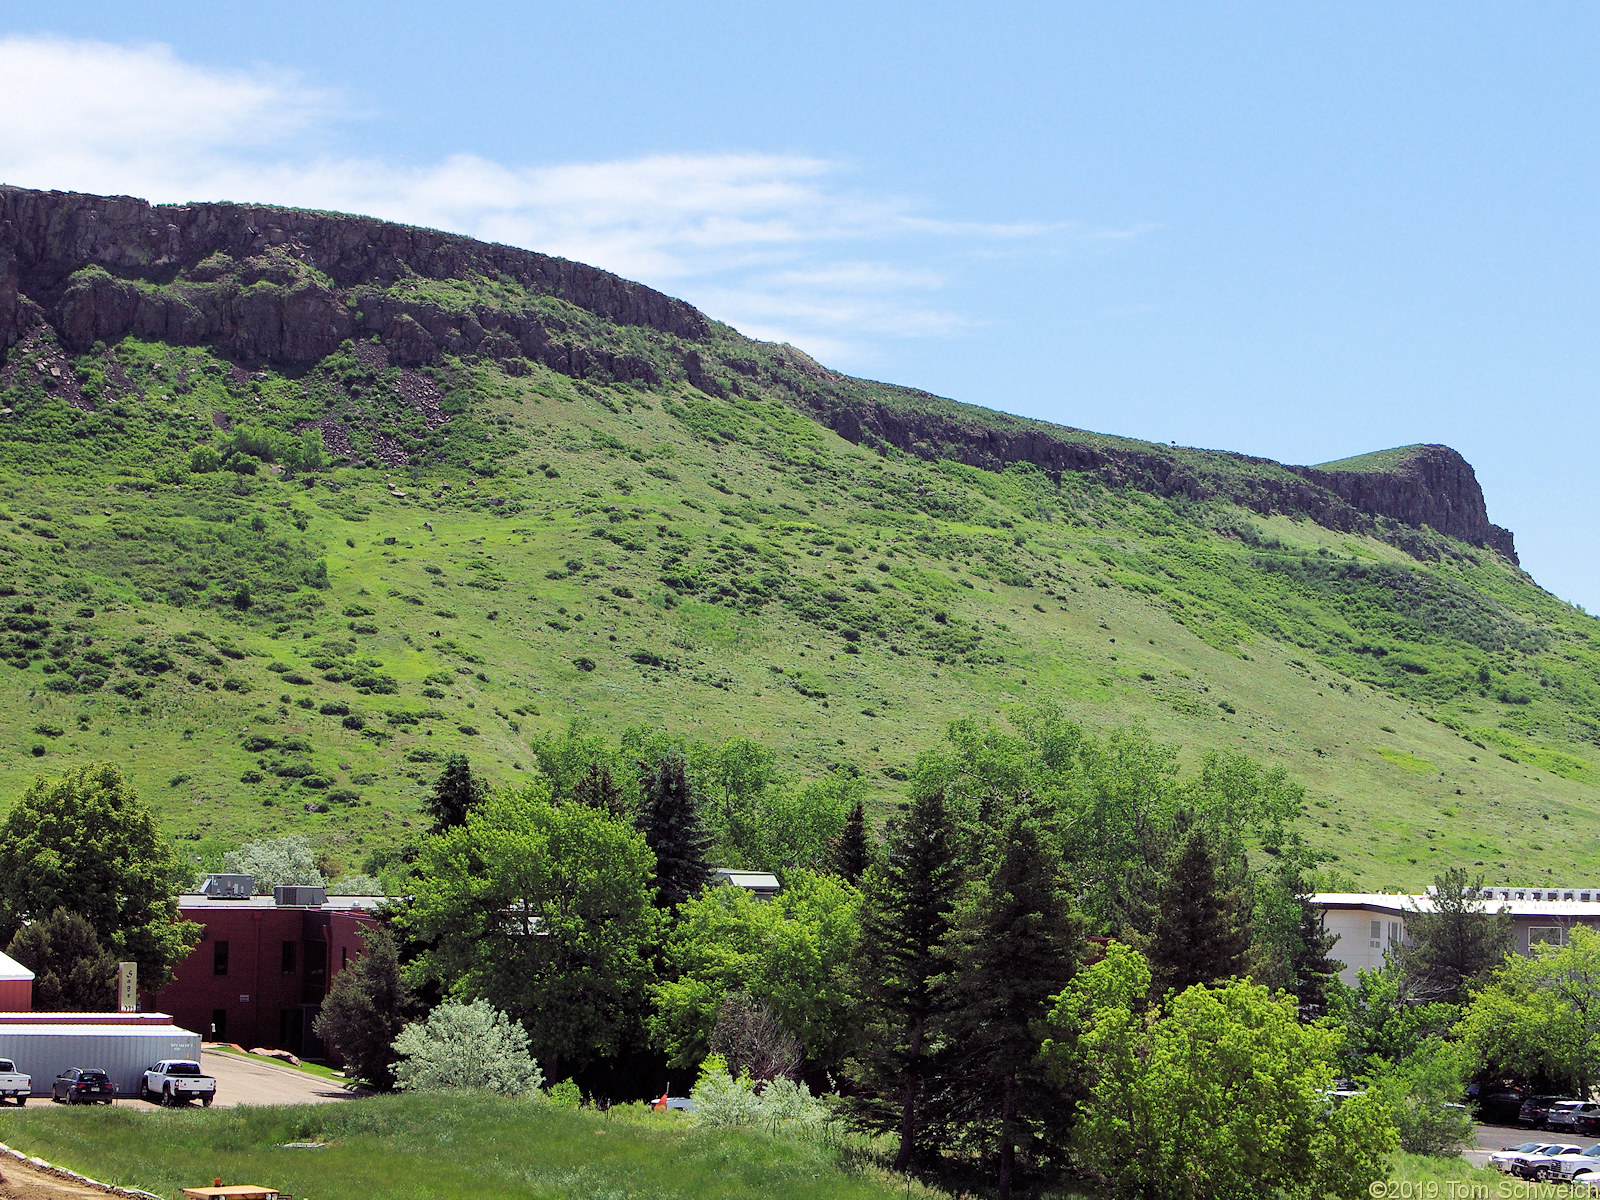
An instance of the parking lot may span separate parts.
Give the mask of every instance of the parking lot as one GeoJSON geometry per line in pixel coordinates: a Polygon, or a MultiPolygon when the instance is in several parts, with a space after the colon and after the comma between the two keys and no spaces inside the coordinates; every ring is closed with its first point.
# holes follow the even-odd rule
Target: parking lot
{"type": "MultiPolygon", "coordinates": [[[[212,1051],[202,1051],[201,1069],[217,1080],[216,1107],[230,1107],[240,1105],[268,1106],[335,1102],[350,1099],[355,1095],[334,1082],[284,1065],[212,1051]]],[[[160,1106],[132,1096],[121,1096],[116,1104],[152,1110],[160,1106]]],[[[50,1103],[47,1090],[43,1095],[37,1094],[28,1103],[35,1105],[50,1103]]],[[[36,1089],[48,1087],[49,1081],[34,1080],[36,1089]]],[[[0,1106],[0,1115],[17,1110],[8,1106],[0,1106]]]]}

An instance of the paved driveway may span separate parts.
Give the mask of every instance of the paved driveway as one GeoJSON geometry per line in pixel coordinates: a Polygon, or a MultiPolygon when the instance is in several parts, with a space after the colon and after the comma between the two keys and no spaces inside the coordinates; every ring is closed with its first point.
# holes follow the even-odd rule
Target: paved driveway
{"type": "MultiPolygon", "coordinates": [[[[202,1051],[202,1070],[218,1080],[216,1107],[230,1107],[243,1104],[259,1106],[322,1103],[350,1099],[354,1095],[332,1081],[280,1064],[210,1051],[202,1051]]],[[[140,1107],[155,1107],[142,1100],[129,1098],[118,1102],[140,1107]]]]}

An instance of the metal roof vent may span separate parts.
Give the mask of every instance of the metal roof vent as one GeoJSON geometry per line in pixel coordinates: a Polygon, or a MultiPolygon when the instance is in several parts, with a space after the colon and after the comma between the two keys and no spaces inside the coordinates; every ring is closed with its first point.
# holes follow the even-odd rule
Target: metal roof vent
{"type": "Polygon", "coordinates": [[[254,878],[246,874],[227,874],[213,873],[206,876],[200,888],[201,895],[216,899],[236,899],[247,900],[252,896],[254,889],[254,878]]]}
{"type": "Polygon", "coordinates": [[[326,888],[317,886],[279,885],[274,888],[274,902],[277,907],[320,907],[326,902],[326,888]]]}

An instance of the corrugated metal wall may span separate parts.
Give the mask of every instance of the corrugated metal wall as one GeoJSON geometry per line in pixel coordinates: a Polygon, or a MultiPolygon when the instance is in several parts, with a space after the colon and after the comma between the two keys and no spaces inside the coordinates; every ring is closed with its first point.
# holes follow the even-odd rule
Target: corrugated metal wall
{"type": "Polygon", "coordinates": [[[0,1057],[12,1058],[20,1071],[32,1075],[33,1096],[49,1097],[55,1077],[73,1067],[105,1070],[116,1085],[118,1096],[137,1096],[144,1072],[162,1059],[180,1058],[199,1061],[201,1048],[199,1035],[172,1026],[0,1025],[0,1057]]]}

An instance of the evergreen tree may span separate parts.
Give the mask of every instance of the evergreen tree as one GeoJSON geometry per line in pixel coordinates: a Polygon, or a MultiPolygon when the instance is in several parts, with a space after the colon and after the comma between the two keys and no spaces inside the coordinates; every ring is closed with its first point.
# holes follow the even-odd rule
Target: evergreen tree
{"type": "Polygon", "coordinates": [[[584,774],[573,787],[572,798],[577,802],[602,812],[611,817],[627,817],[629,805],[615,782],[609,765],[601,759],[595,759],[584,774]]]}
{"type": "Polygon", "coordinates": [[[1451,868],[1436,877],[1431,907],[1407,912],[1405,924],[1406,941],[1390,948],[1414,997],[1427,1001],[1465,1003],[1471,986],[1485,982],[1512,949],[1512,920],[1509,914],[1498,911],[1490,913],[1480,896],[1483,886],[1482,876],[1472,882],[1463,868],[1451,868]]]}
{"type": "Polygon", "coordinates": [[[1326,1014],[1332,981],[1344,964],[1329,956],[1339,936],[1326,930],[1320,910],[1307,893],[1302,892],[1295,897],[1300,909],[1297,950],[1291,961],[1293,980],[1291,990],[1298,1000],[1300,1017],[1304,1021],[1314,1020],[1326,1014]]]}
{"type": "Polygon", "coordinates": [[[388,929],[381,926],[363,931],[366,953],[338,972],[314,1024],[316,1035],[337,1051],[346,1064],[347,1072],[383,1092],[394,1088],[395,1041],[417,1007],[402,974],[396,942],[388,929]]]}
{"type": "Polygon", "coordinates": [[[1181,813],[1177,825],[1178,841],[1157,896],[1157,908],[1150,948],[1150,960],[1157,992],[1180,992],[1192,985],[1213,983],[1245,973],[1250,939],[1239,889],[1229,887],[1204,826],[1181,813]]]}
{"type": "Polygon", "coordinates": [[[663,755],[647,777],[639,823],[649,846],[656,856],[657,904],[667,910],[699,893],[709,880],[710,870],[706,856],[711,842],[699,817],[697,799],[688,776],[685,759],[679,751],[673,750],[663,755]]]}
{"type": "Polygon", "coordinates": [[[102,946],[87,918],[65,908],[57,908],[49,918],[31,923],[18,931],[5,952],[35,974],[32,993],[34,1009],[43,1012],[108,1012],[116,1005],[118,992],[118,961],[102,946]]]}
{"type": "Polygon", "coordinates": [[[844,828],[829,846],[829,869],[853,885],[859,885],[870,864],[871,847],[863,801],[857,797],[844,828]]]}
{"type": "Polygon", "coordinates": [[[924,1151],[924,1103],[933,1068],[933,1021],[939,1010],[934,980],[945,967],[938,951],[950,928],[956,895],[963,879],[954,845],[954,825],[942,790],[928,790],[915,797],[903,822],[890,830],[882,859],[865,876],[861,936],[853,971],[860,1000],[861,1045],[852,1070],[862,1090],[855,1102],[857,1120],[873,1130],[897,1133],[900,1141],[893,1169],[905,1171],[924,1151]]]}
{"type": "Polygon", "coordinates": [[[446,759],[432,794],[425,803],[425,809],[433,818],[433,832],[438,833],[464,824],[468,812],[479,804],[487,793],[487,785],[472,772],[468,758],[461,753],[452,753],[446,759]]]}
{"type": "Polygon", "coordinates": [[[950,967],[940,984],[949,1009],[940,1022],[951,1084],[945,1101],[952,1119],[998,1151],[998,1197],[1008,1200],[1013,1185],[1017,1149],[1028,1145],[1058,1116],[1063,1097],[1050,1083],[1039,1054],[1051,1001],[1068,985],[1076,970],[1084,933],[1060,886],[1057,862],[1029,813],[1018,811],[1004,830],[1000,858],[987,879],[966,896],[943,950],[950,967]]]}

